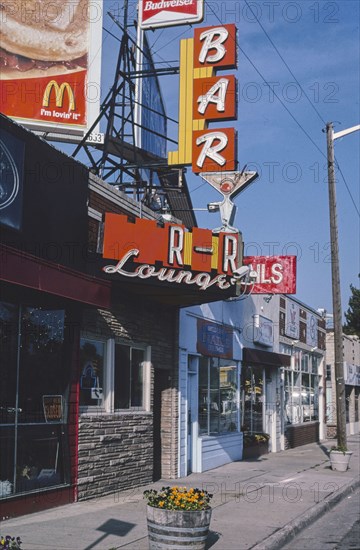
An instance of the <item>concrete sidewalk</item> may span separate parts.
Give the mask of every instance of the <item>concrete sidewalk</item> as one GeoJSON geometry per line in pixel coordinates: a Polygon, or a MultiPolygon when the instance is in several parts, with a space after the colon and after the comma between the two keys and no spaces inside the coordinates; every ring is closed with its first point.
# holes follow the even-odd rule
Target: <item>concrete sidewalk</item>
{"type": "MultiPolygon", "coordinates": [[[[151,486],[157,488],[165,485],[198,486],[214,494],[212,502],[213,511],[207,547],[213,550],[278,549],[302,529],[359,486],[359,458],[360,436],[348,437],[348,448],[353,451],[349,471],[342,473],[331,470],[327,451],[334,445],[334,440],[319,444],[312,444],[282,452],[263,456],[259,459],[232,463],[201,474],[193,474],[179,480],[157,482],[151,486]]],[[[141,496],[146,486],[94,500],[76,503],[2,522],[1,533],[21,537],[24,550],[95,550],[124,549],[144,550],[148,548],[146,520],[146,504],[141,496]]]]}

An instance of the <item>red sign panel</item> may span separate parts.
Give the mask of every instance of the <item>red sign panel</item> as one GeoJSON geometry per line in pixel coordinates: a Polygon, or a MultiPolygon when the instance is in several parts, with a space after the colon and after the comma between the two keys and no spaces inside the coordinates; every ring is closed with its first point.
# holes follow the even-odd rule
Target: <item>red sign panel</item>
{"type": "Polygon", "coordinates": [[[236,80],[234,75],[224,75],[215,77],[194,79],[193,94],[193,118],[203,120],[230,120],[236,118],[236,109],[237,105],[236,96],[236,80]]]}
{"type": "Polygon", "coordinates": [[[193,132],[192,154],[192,170],[194,173],[209,172],[215,172],[234,171],[237,165],[236,158],[236,132],[234,128],[222,128],[220,129],[209,130],[203,131],[201,130],[193,132]]]}
{"type": "Polygon", "coordinates": [[[253,294],[296,294],[296,256],[248,256],[243,258],[244,265],[251,265],[252,269],[256,274],[255,284],[250,292],[253,294]]]}
{"type": "Polygon", "coordinates": [[[38,76],[34,78],[26,78],[26,73],[20,75],[23,77],[10,80],[0,80],[1,111],[10,117],[35,121],[71,126],[86,126],[86,102],[84,93],[87,77],[87,69],[54,76],[38,76]]]}
{"type": "Polygon", "coordinates": [[[195,29],[194,34],[194,68],[209,67],[213,67],[216,69],[236,68],[236,28],[235,24],[229,24],[220,26],[204,27],[195,29]]]}
{"type": "Polygon", "coordinates": [[[164,267],[179,269],[189,266],[194,271],[210,272],[215,270],[221,273],[231,275],[233,271],[239,267],[240,253],[238,252],[239,246],[239,234],[233,234],[221,233],[217,239],[218,244],[214,248],[213,241],[214,237],[211,230],[198,228],[194,228],[191,232],[186,231],[183,225],[170,224],[160,227],[155,220],[136,219],[134,223],[129,222],[127,216],[117,214],[107,213],[105,219],[103,250],[103,257],[116,260],[120,260],[132,250],[136,250],[137,254],[133,254],[132,261],[137,264],[148,264],[153,265],[160,261],[164,267]]]}
{"type": "Polygon", "coordinates": [[[204,0],[139,0],[139,26],[144,29],[159,27],[174,26],[184,24],[190,24],[200,22],[203,18],[203,8],[204,0]]]}

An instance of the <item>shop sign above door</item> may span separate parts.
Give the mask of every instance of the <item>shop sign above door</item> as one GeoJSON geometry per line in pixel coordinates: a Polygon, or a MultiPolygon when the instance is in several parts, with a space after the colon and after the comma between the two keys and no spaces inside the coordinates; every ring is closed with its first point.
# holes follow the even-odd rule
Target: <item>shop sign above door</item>
{"type": "Polygon", "coordinates": [[[233,330],[229,327],[201,319],[197,319],[197,351],[203,355],[232,359],[233,355],[233,330]]]}
{"type": "Polygon", "coordinates": [[[114,274],[129,278],[150,279],[156,279],[161,282],[198,286],[201,291],[215,286],[222,291],[236,286],[248,273],[248,268],[242,268],[242,243],[241,234],[224,233],[214,236],[210,230],[195,228],[188,232],[183,225],[167,224],[160,228],[155,220],[136,219],[134,223],[128,221],[128,217],[124,215],[106,213],[105,220],[103,250],[103,258],[115,260],[115,263],[103,267],[103,271],[108,274],[114,274]]]}

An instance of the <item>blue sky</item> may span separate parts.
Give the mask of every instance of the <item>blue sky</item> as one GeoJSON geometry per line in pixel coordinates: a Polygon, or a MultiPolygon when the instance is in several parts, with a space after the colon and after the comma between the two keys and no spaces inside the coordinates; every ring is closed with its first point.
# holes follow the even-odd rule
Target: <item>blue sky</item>
{"type": "MultiPolygon", "coordinates": [[[[234,72],[238,80],[238,119],[225,125],[236,127],[238,134],[238,152],[239,168],[257,169],[260,177],[234,200],[238,208],[236,223],[243,235],[246,255],[296,254],[298,258],[297,291],[296,297],[310,306],[332,312],[328,192],[327,183],[325,122],[333,121],[336,132],[360,123],[359,91],[360,87],[359,33],[360,3],[356,0],[343,0],[336,2],[304,0],[292,1],[281,0],[241,1],[206,1],[204,26],[236,22],[238,30],[238,69],[234,72]]],[[[335,142],[335,155],[344,177],[337,171],[337,199],[342,297],[342,309],[347,310],[351,283],[358,287],[360,268],[359,215],[360,131],[335,142]]],[[[148,39],[153,48],[155,62],[170,61],[172,66],[178,64],[180,39],[193,36],[193,30],[188,25],[147,32],[148,39]]],[[[194,208],[205,208],[208,202],[220,200],[221,196],[188,168],[187,179],[194,208]]],[[[108,33],[103,34],[103,95],[109,89],[115,68],[117,43],[108,33]]],[[[167,114],[177,119],[178,89],[178,76],[168,76],[160,78],[167,114]]],[[[196,211],[199,227],[213,228],[219,226],[219,214],[196,211]]],[[[113,11],[121,16],[123,3],[105,1],[105,11],[113,11]]],[[[119,30],[108,16],[104,14],[104,25],[119,37],[119,30]]],[[[136,2],[129,1],[129,21],[136,17],[136,2]]],[[[170,135],[176,138],[177,126],[169,125],[170,135]]]]}

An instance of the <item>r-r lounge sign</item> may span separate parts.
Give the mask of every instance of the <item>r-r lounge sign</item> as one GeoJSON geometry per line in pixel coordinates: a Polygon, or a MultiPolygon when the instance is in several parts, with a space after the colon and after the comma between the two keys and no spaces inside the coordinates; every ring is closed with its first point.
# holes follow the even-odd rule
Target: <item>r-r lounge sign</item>
{"type": "Polygon", "coordinates": [[[236,28],[234,24],[195,29],[194,39],[182,40],[180,46],[180,82],[179,105],[179,148],[177,152],[170,152],[168,156],[168,164],[173,165],[191,165],[194,173],[208,172],[231,171],[236,170],[236,133],[234,128],[220,128],[208,129],[208,121],[231,120],[236,119],[236,79],[234,75],[215,75],[215,70],[236,68],[236,28]]]}
{"type": "Polygon", "coordinates": [[[115,260],[116,264],[110,264],[103,267],[105,273],[129,278],[148,279],[156,279],[161,282],[190,285],[197,287],[202,291],[215,286],[221,290],[226,290],[235,285],[241,276],[234,272],[242,265],[242,243],[240,234],[221,233],[215,237],[211,231],[206,229],[194,228],[190,231],[186,231],[184,226],[175,224],[167,224],[160,228],[154,220],[136,219],[134,223],[128,221],[128,216],[110,213],[106,213],[105,218],[103,252],[103,258],[115,260]]]}

